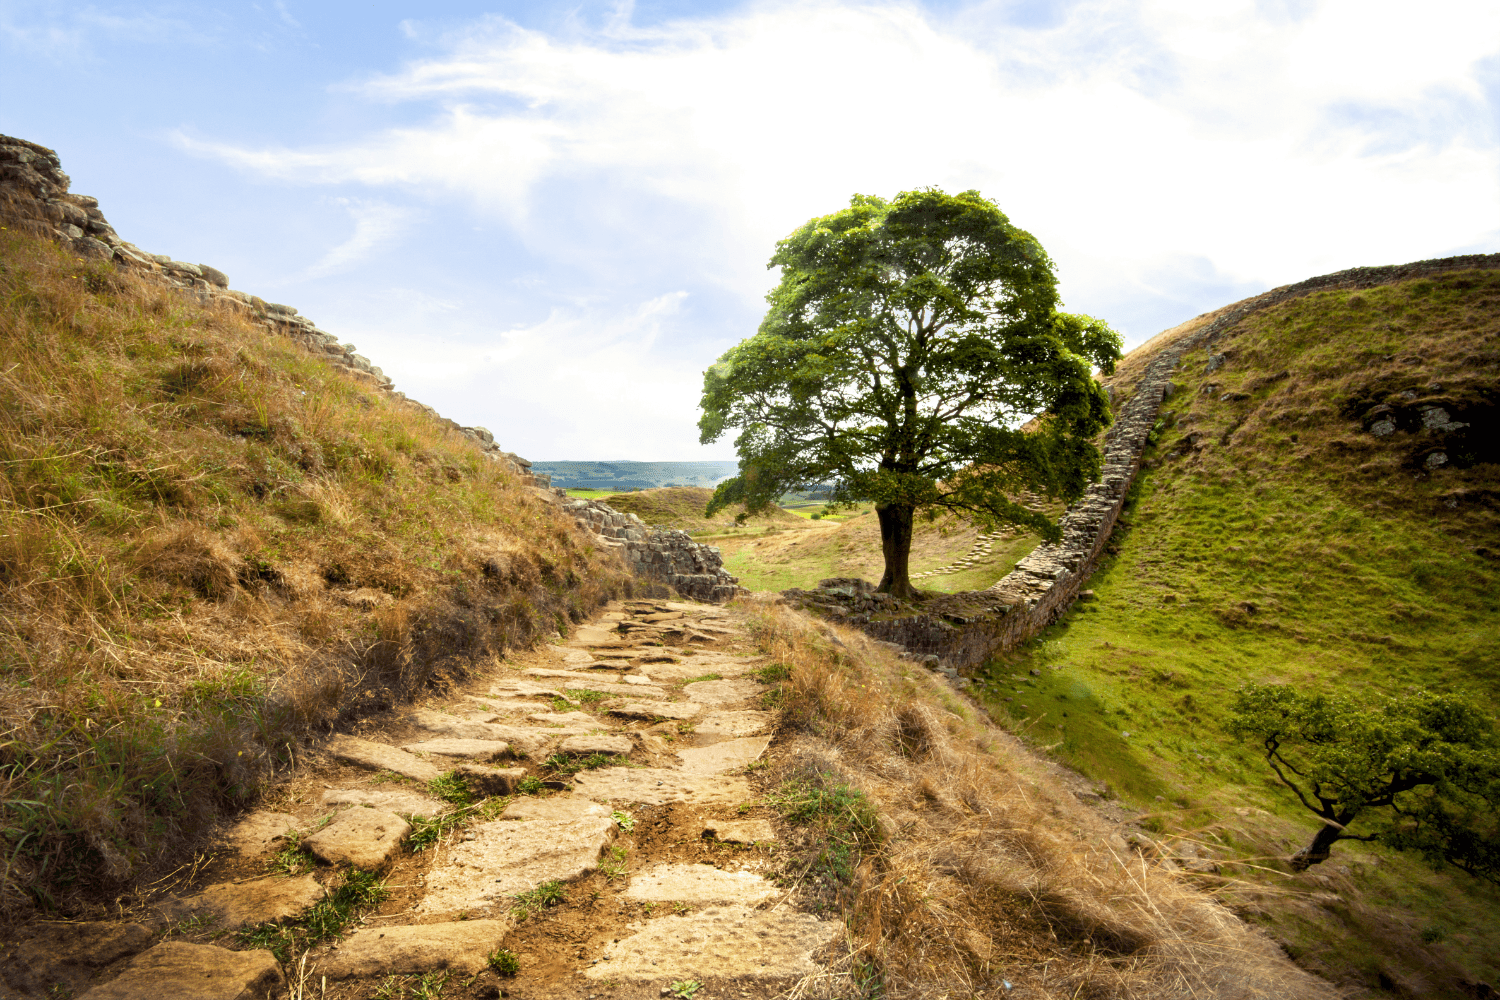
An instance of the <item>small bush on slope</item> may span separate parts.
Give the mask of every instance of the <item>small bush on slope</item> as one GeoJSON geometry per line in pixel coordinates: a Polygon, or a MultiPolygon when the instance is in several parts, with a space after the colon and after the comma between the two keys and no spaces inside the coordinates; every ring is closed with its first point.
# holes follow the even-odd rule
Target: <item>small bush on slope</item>
{"type": "MultiPolygon", "coordinates": [[[[1229,869],[1236,877],[1264,879],[1235,885],[1235,904],[1267,925],[1309,967],[1363,987],[1459,997],[1460,983],[1500,976],[1500,893],[1457,873],[1433,873],[1413,858],[1340,844],[1333,862],[1299,878],[1263,873],[1309,840],[1316,825],[1255,752],[1223,731],[1235,690],[1246,681],[1288,682],[1307,692],[1400,695],[1415,688],[1467,691],[1492,704],[1500,684],[1500,632],[1495,627],[1500,589],[1500,466],[1473,456],[1430,471],[1424,458],[1442,439],[1421,429],[1422,408],[1443,406],[1473,444],[1500,440],[1495,423],[1500,391],[1500,273],[1479,270],[1361,290],[1317,292],[1252,314],[1216,340],[1225,363],[1210,372],[1208,349],[1186,355],[1110,557],[1090,581],[1098,600],[1079,605],[1016,659],[995,665],[988,698],[998,717],[1023,720],[1064,759],[1155,814],[1148,822],[1242,863],[1229,869]],[[1394,404],[1405,428],[1383,439],[1369,432],[1376,406],[1394,404]],[[1042,675],[1021,685],[1000,682],[1033,668],[1042,675]]],[[[1120,367],[1126,377],[1145,360],[1132,355],[1120,367]]]]}
{"type": "Polygon", "coordinates": [[[101,265],[74,260],[47,243],[0,230],[0,710],[6,735],[0,746],[0,823],[6,844],[0,904],[12,908],[31,902],[67,908],[91,890],[115,887],[182,844],[226,807],[245,800],[268,771],[290,761],[300,738],[340,717],[392,704],[482,658],[553,632],[629,586],[627,573],[468,441],[427,415],[363,387],[293,344],[179,294],[101,265]]]}
{"type": "Polygon", "coordinates": [[[1003,732],[988,725],[943,682],[852,630],[833,629],[793,612],[773,609],[763,615],[761,641],[771,660],[788,665],[771,773],[772,800],[790,820],[808,823],[783,865],[786,876],[803,880],[804,900],[843,911],[849,929],[846,954],[832,972],[809,977],[792,996],[901,998],[1010,995],[1044,998],[1105,997],[1333,998],[1333,990],[1296,969],[1267,941],[1209,898],[1138,856],[1096,815],[1082,808],[1044,765],[1003,732]]]}

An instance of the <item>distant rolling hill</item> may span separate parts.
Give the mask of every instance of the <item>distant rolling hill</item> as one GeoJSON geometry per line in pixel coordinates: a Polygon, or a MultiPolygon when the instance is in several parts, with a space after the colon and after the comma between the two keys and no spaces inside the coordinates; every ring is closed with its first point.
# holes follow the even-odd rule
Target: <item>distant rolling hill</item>
{"type": "Polygon", "coordinates": [[[738,463],[733,461],[672,462],[598,461],[537,461],[532,464],[532,472],[549,475],[553,486],[564,488],[614,490],[645,489],[669,486],[690,486],[711,488],[738,473],[738,463]]]}

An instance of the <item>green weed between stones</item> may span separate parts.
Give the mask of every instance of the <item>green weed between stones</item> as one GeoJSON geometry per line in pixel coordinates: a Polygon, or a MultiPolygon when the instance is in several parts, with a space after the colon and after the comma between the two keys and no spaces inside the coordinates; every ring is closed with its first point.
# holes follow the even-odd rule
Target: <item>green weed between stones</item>
{"type": "Polygon", "coordinates": [[[600,753],[596,753],[584,756],[572,756],[565,754],[555,754],[547,758],[542,765],[561,778],[571,777],[581,771],[611,766],[620,766],[626,762],[622,757],[600,753]]]}
{"type": "Polygon", "coordinates": [[[239,941],[248,947],[270,950],[282,964],[290,963],[293,953],[305,951],[323,941],[335,937],[363,911],[377,905],[388,897],[389,892],[376,874],[355,869],[346,874],[342,885],[316,904],[299,920],[294,922],[263,924],[240,933],[239,941]]]}
{"type": "Polygon", "coordinates": [[[520,970],[519,958],[515,952],[505,949],[497,949],[490,953],[487,960],[489,968],[499,975],[508,976],[515,976],[520,970]]]}
{"type": "Polygon", "coordinates": [[[536,888],[514,895],[517,904],[511,910],[517,920],[525,920],[539,910],[557,906],[567,900],[567,888],[562,881],[549,881],[540,884],[536,888]]]}
{"type": "Polygon", "coordinates": [[[803,875],[811,873],[836,885],[846,885],[851,881],[862,850],[879,843],[880,835],[874,806],[863,792],[834,780],[833,776],[823,772],[810,771],[785,782],[766,798],[766,803],[777,810],[786,821],[816,828],[824,836],[803,869],[803,875]]]}
{"type": "Polygon", "coordinates": [[[473,802],[473,796],[466,783],[453,770],[442,774],[428,782],[428,789],[430,793],[446,801],[458,806],[470,806],[473,802]]]}

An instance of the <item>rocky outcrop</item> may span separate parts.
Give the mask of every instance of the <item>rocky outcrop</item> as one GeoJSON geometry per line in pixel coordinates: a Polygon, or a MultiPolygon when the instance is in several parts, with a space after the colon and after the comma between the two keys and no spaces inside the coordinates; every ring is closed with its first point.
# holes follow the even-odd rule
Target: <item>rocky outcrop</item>
{"type": "Polygon", "coordinates": [[[722,603],[743,592],[736,579],[723,568],[720,549],[695,542],[682,530],[649,527],[634,514],[620,513],[602,502],[570,498],[563,501],[563,508],[573,515],[580,526],[596,535],[601,545],[619,550],[636,575],[671,587],[684,597],[711,603],[722,603]]]}
{"type": "Polygon", "coordinates": [[[425,411],[450,428],[470,438],[489,458],[500,462],[529,486],[550,487],[550,477],[532,474],[530,461],[500,449],[490,431],[482,427],[465,427],[395,390],[391,379],[350,343],[344,343],[289,305],[268,302],[255,295],[229,288],[228,275],[211,265],[173,260],[169,256],[150,253],[122,239],[108,222],[94,197],[69,193],[70,182],[55,151],[26,140],[0,135],[0,224],[54,240],[83,257],[108,261],[139,275],[176,288],[206,304],[216,304],[237,311],[267,331],[288,338],[328,364],[414,408],[425,411]]]}

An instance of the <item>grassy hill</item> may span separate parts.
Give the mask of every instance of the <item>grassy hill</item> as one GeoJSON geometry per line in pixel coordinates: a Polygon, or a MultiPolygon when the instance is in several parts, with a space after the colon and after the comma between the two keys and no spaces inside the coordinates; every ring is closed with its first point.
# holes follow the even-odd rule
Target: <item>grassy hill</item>
{"type": "MultiPolygon", "coordinates": [[[[1500,890],[1451,870],[1434,872],[1412,858],[1342,841],[1332,861],[1295,877],[1277,860],[1308,840],[1315,823],[1250,747],[1237,745],[1222,729],[1233,691],[1247,680],[1289,682],[1313,691],[1398,695],[1417,688],[1471,691],[1491,706],[1500,690],[1500,420],[1500,272],[1473,270],[1354,291],[1321,291],[1251,314],[1209,345],[1186,356],[1109,556],[1090,584],[1098,599],[1079,605],[1017,656],[992,666],[985,696],[993,712],[1148,814],[1145,822],[1166,836],[1205,845],[1226,867],[1211,883],[1238,911],[1263,924],[1301,964],[1345,984],[1405,996],[1467,996],[1461,983],[1500,978],[1500,890]]],[[[1202,326],[1202,316],[1125,359],[1116,384],[1125,392],[1155,345],[1202,326]]]]}
{"type": "Polygon", "coordinates": [[[0,902],[11,914],[36,905],[73,911],[157,865],[223,811],[252,798],[260,780],[295,760],[302,736],[394,703],[465,671],[467,665],[551,634],[632,585],[621,563],[598,555],[571,523],[463,437],[412,405],[361,385],[237,316],[101,264],[87,263],[12,230],[0,232],[0,720],[0,816],[6,856],[0,902]]]}

